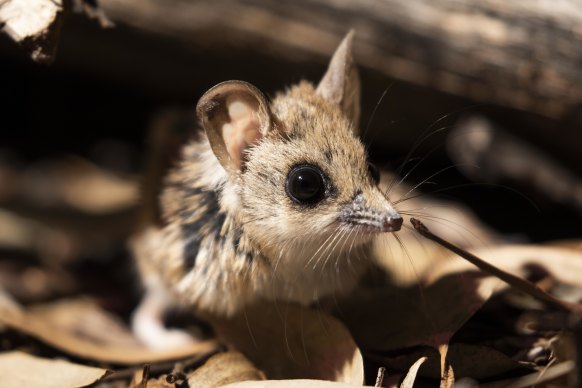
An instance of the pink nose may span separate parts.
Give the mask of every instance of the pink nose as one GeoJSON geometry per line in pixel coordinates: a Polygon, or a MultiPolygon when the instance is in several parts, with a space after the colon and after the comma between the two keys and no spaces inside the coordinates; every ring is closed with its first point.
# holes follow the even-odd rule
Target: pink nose
{"type": "Polygon", "coordinates": [[[383,222],[382,225],[382,231],[385,232],[395,232],[400,230],[403,223],[403,219],[400,217],[386,217],[383,222]]]}

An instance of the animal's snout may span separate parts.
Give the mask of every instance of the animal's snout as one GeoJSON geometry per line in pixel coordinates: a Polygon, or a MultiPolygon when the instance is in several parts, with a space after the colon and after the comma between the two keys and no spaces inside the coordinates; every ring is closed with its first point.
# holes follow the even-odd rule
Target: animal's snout
{"type": "Polygon", "coordinates": [[[395,232],[400,230],[402,226],[403,222],[403,220],[400,216],[397,216],[393,217],[385,217],[382,223],[382,231],[385,232],[395,232]]]}

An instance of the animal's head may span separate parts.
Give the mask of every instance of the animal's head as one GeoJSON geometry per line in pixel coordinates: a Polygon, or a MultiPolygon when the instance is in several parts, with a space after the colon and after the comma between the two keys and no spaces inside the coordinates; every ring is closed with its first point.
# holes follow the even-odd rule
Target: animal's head
{"type": "Polygon", "coordinates": [[[379,172],[369,163],[366,151],[358,136],[359,106],[360,102],[359,79],[351,54],[353,34],[349,33],[337,49],[324,76],[316,88],[305,81],[278,95],[269,103],[261,92],[252,85],[239,81],[229,81],[218,85],[208,91],[198,103],[197,111],[215,155],[227,173],[228,183],[234,190],[244,228],[263,249],[279,249],[293,245],[310,250],[339,239],[345,248],[369,241],[374,234],[398,231],[403,221],[383,192],[378,188],[379,172]]]}

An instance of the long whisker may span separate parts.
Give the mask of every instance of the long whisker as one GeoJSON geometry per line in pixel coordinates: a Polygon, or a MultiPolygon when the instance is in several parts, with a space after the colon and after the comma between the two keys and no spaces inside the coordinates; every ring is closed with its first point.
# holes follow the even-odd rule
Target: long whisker
{"type": "MultiPolygon", "coordinates": [[[[422,310],[426,316],[428,323],[432,326],[434,326],[434,322],[429,315],[427,306],[428,306],[425,293],[421,282],[417,282],[421,303],[423,306],[422,310]]],[[[413,263],[413,261],[409,253],[404,244],[400,238],[395,232],[393,235],[398,242],[405,253],[409,260],[413,270],[418,279],[421,279],[413,263]]],[[[434,329],[434,327],[431,328],[434,329]]]]}
{"type": "Polygon", "coordinates": [[[442,168],[438,171],[430,175],[425,179],[424,179],[415,185],[402,196],[404,197],[398,200],[399,201],[394,202],[395,205],[401,202],[402,202],[403,198],[406,198],[408,194],[412,193],[413,191],[417,189],[424,184],[428,182],[428,180],[433,178],[451,169],[462,166],[461,164],[452,164],[454,165],[442,168]]]}
{"type": "MultiPolygon", "coordinates": [[[[408,178],[409,175],[413,172],[426,160],[433,154],[438,150],[443,147],[443,144],[438,144],[429,151],[425,153],[422,158],[415,158],[419,160],[400,180],[396,181],[396,177],[393,179],[388,188],[386,193],[389,194],[393,188],[399,185],[408,178]]],[[[405,165],[409,163],[409,162],[414,159],[410,159],[399,167],[396,172],[396,176],[400,175],[405,165]]],[[[431,136],[436,133],[451,127],[443,127],[436,130],[424,139],[423,142],[427,138],[431,136]]]]}
{"type": "MultiPolygon", "coordinates": [[[[341,230],[339,234],[338,235],[339,238],[333,240],[332,244],[333,248],[329,249],[326,257],[323,261],[322,266],[322,275],[325,270],[328,261],[331,256],[334,252],[336,247],[340,243],[347,232],[345,228],[341,228],[341,230]]],[[[344,243],[345,245],[345,241],[344,239],[344,243]]]]}
{"type": "Polygon", "coordinates": [[[448,118],[452,116],[483,105],[484,104],[474,104],[458,109],[442,116],[433,122],[418,136],[416,141],[413,144],[410,151],[409,150],[408,156],[412,155],[417,148],[428,138],[435,132],[440,131],[444,128],[451,127],[450,125],[442,127],[438,129],[431,134],[427,133],[430,131],[438,124],[448,118]]]}
{"type": "Polygon", "coordinates": [[[345,229],[343,227],[339,227],[338,232],[334,238],[329,244],[327,248],[323,251],[321,256],[317,260],[314,264],[313,271],[315,271],[318,264],[320,263],[322,264],[322,268],[319,274],[319,280],[316,285],[315,294],[316,299],[318,299],[319,293],[319,285],[323,276],[325,272],[325,262],[327,262],[327,258],[332,254],[336,246],[339,242],[345,233],[345,229]],[[321,260],[326,253],[327,253],[326,259],[321,260]]]}
{"type": "Polygon", "coordinates": [[[355,241],[355,239],[352,239],[352,234],[356,233],[357,235],[357,228],[355,228],[351,227],[348,234],[345,238],[344,241],[340,249],[340,254],[336,255],[335,261],[334,264],[336,272],[339,275],[340,270],[339,265],[339,261],[341,258],[341,252],[344,252],[344,248],[346,244],[346,243],[351,242],[350,247],[346,251],[348,258],[355,241]]]}
{"type": "Polygon", "coordinates": [[[285,242],[284,242],[279,250],[278,256],[272,271],[273,275],[273,276],[277,276],[276,273],[278,267],[280,262],[283,258],[284,254],[289,246],[293,244],[293,242],[298,238],[294,237],[292,239],[285,242]]]}
{"type": "MultiPolygon", "coordinates": [[[[412,145],[409,151],[406,155],[403,162],[396,171],[396,176],[400,175],[404,166],[408,163],[415,151],[419,148],[421,144],[434,135],[447,129],[453,127],[450,125],[446,125],[436,129],[437,130],[432,130],[435,126],[444,120],[452,116],[475,108],[484,105],[482,104],[473,104],[466,107],[458,109],[454,111],[442,116],[433,122],[425,129],[418,135],[415,141],[412,145]]],[[[388,192],[391,190],[394,183],[397,178],[395,177],[391,183],[388,192]]],[[[430,152],[430,153],[434,152],[434,149],[430,152]]],[[[440,146],[436,147],[437,150],[440,146]]]]}
{"type": "Polygon", "coordinates": [[[414,267],[414,262],[408,250],[402,240],[398,235],[397,233],[392,233],[392,235],[396,240],[401,248],[402,251],[408,259],[409,262],[414,273],[418,280],[420,277],[415,266],[414,267]]]}
{"type": "MultiPolygon", "coordinates": [[[[487,244],[475,233],[463,225],[461,224],[445,218],[431,215],[425,213],[413,212],[409,212],[399,212],[402,214],[425,219],[431,220],[432,222],[440,224],[453,230],[457,233],[464,239],[467,238],[456,228],[459,228],[466,232],[476,239],[481,245],[486,246],[487,244]]],[[[414,235],[416,236],[416,232],[414,235]]]]}
{"type": "Polygon", "coordinates": [[[329,258],[335,253],[336,249],[336,248],[342,240],[343,240],[345,244],[345,240],[344,237],[346,233],[346,229],[345,228],[341,228],[340,232],[338,235],[339,238],[334,240],[326,256],[322,261],[320,258],[321,266],[321,271],[319,275],[319,280],[317,284],[322,284],[322,279],[324,275],[325,273],[326,275],[326,269],[329,258]]]}
{"type": "MultiPolygon", "coordinates": [[[[338,283],[339,284],[339,288],[342,289],[343,287],[341,283],[342,278],[340,275],[340,268],[339,263],[342,258],[342,252],[344,252],[344,248],[347,242],[348,243],[351,239],[352,235],[355,231],[355,228],[350,228],[349,232],[346,237],[345,235],[344,241],[340,249],[339,248],[339,253],[335,255],[335,259],[333,264],[334,264],[336,275],[334,278],[338,283]]],[[[349,257],[350,250],[347,251],[347,257],[349,257]]]]}
{"type": "Polygon", "coordinates": [[[425,195],[431,195],[435,194],[449,190],[467,187],[480,186],[486,186],[504,189],[509,191],[517,195],[528,202],[537,212],[541,212],[539,208],[532,199],[527,196],[519,191],[511,187],[499,184],[474,182],[475,183],[469,183],[454,185],[448,187],[435,190],[428,192],[420,193],[410,197],[404,197],[392,204],[400,203],[404,202],[408,200],[421,197],[425,195]]]}
{"type": "MultiPolygon", "coordinates": [[[[414,153],[422,143],[435,134],[443,131],[450,128],[452,126],[447,126],[439,128],[426,135],[425,136],[425,132],[431,128],[430,125],[426,130],[421,133],[409,151],[406,155],[404,160],[396,170],[395,176],[400,175],[405,166],[410,162],[414,153]]],[[[419,166],[430,155],[431,155],[443,145],[439,144],[431,150],[425,154],[406,175],[407,176],[419,166]]],[[[390,192],[393,187],[395,183],[397,178],[395,177],[393,181],[390,183],[388,192],[390,192]]],[[[399,184],[406,178],[403,178],[397,183],[399,184]]]]}
{"type": "Polygon", "coordinates": [[[356,261],[361,262],[363,256],[365,261],[365,259],[363,246],[361,245],[360,245],[355,247],[354,253],[352,256],[351,252],[348,257],[347,264],[348,269],[349,269],[353,276],[357,276],[358,275],[354,267],[352,261],[353,257],[356,261]]]}
{"type": "Polygon", "coordinates": [[[341,236],[342,236],[344,231],[342,227],[338,227],[335,234],[334,235],[333,239],[328,243],[324,250],[320,252],[320,256],[316,257],[316,261],[314,262],[312,270],[315,271],[317,267],[321,262],[322,264],[322,258],[333,251],[336,241],[341,240],[341,236]]]}
{"type": "Polygon", "coordinates": [[[333,238],[339,233],[339,228],[336,228],[326,239],[316,251],[305,264],[304,269],[306,269],[322,249],[327,250],[327,245],[329,240],[333,238]]]}
{"type": "Polygon", "coordinates": [[[383,248],[389,250],[389,254],[388,256],[391,259],[393,266],[395,262],[395,256],[390,243],[391,240],[388,238],[381,237],[381,240],[383,248]]]}
{"type": "MultiPolygon", "coordinates": [[[[332,250],[330,250],[327,256],[324,261],[320,275],[320,280],[326,272],[327,266],[335,253],[335,257],[334,264],[336,271],[336,275],[340,274],[339,273],[339,265],[338,265],[341,254],[341,252],[344,252],[344,248],[346,244],[351,238],[352,233],[354,232],[354,228],[350,227],[350,228],[343,227],[342,230],[340,239],[337,242],[332,250]],[[336,248],[339,246],[340,242],[343,244],[341,246],[338,251],[336,248]]],[[[341,281],[341,276],[336,276],[332,278],[333,283],[341,281]]],[[[334,292],[332,296],[337,307],[339,308],[336,297],[334,292]]],[[[340,282],[339,284],[340,288],[342,288],[340,282]]],[[[334,289],[338,289],[335,286],[334,289]]]]}
{"type": "Polygon", "coordinates": [[[392,87],[394,83],[393,82],[386,88],[385,88],[382,94],[376,104],[372,112],[365,129],[362,135],[362,138],[364,138],[368,132],[374,119],[376,114],[379,107],[382,103],[385,97],[389,91],[392,87]]]}
{"type": "Polygon", "coordinates": [[[410,234],[414,237],[417,242],[421,247],[426,257],[427,256],[430,255],[429,254],[426,249],[426,247],[425,240],[420,239],[420,238],[413,227],[407,225],[403,225],[404,228],[411,232],[410,234]]]}
{"type": "MultiPolygon", "coordinates": [[[[424,154],[424,156],[417,162],[413,168],[406,173],[406,175],[399,180],[396,186],[400,184],[418,167],[431,155],[443,146],[443,144],[439,144],[431,150],[424,154]]],[[[424,137],[420,142],[419,145],[428,138],[436,133],[450,128],[450,126],[446,126],[438,129],[424,137]]],[[[472,164],[462,165],[468,167],[480,168],[481,167],[472,164]]],[[[404,167],[404,164],[402,164],[396,174],[400,174],[400,173],[404,167]]],[[[453,138],[461,137],[463,134],[454,134],[453,138]]],[[[391,181],[391,186],[394,184],[395,180],[391,181]]],[[[389,186],[388,193],[389,193],[391,189],[389,186]]]]}
{"type": "Polygon", "coordinates": [[[420,211],[424,210],[437,209],[441,208],[443,209],[458,210],[455,206],[449,205],[429,205],[431,206],[426,206],[409,209],[396,209],[399,213],[406,212],[420,211]]]}

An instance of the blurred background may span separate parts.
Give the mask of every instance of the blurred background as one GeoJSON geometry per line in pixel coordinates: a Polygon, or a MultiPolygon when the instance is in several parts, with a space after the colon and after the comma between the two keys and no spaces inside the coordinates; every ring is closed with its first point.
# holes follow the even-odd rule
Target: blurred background
{"type": "Polygon", "coordinates": [[[94,0],[18,2],[8,0],[0,4],[0,137],[0,283],[25,303],[70,294],[80,287],[98,291],[107,307],[125,313],[136,297],[135,278],[127,257],[126,240],[139,223],[152,217],[152,209],[162,170],[195,126],[194,105],[205,90],[219,82],[235,78],[251,82],[269,95],[304,78],[317,83],[334,49],[350,28],[356,29],[355,54],[362,80],[362,129],[372,160],[415,185],[426,180],[419,190],[463,203],[494,229],[515,241],[544,241],[580,237],[582,212],[582,130],[582,11],[575,0],[519,2],[451,0],[428,2],[417,0],[315,0],[279,1],[94,0]],[[36,6],[57,7],[54,15],[34,23],[47,23],[38,33],[19,32],[20,21],[37,14],[36,6]]]}

